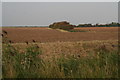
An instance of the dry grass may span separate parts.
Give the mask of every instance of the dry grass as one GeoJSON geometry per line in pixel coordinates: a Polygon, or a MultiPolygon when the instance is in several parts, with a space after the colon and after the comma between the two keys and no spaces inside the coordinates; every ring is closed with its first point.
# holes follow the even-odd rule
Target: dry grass
{"type": "Polygon", "coordinates": [[[55,29],[62,32],[68,32],[68,31],[60,29],[55,29]]]}
{"type": "Polygon", "coordinates": [[[4,34],[3,38],[4,39],[2,40],[7,42],[2,44],[3,50],[3,78],[118,78],[118,55],[120,55],[120,53],[118,53],[118,49],[120,45],[119,43],[118,45],[118,32],[115,31],[116,27],[115,29],[114,27],[112,32],[112,28],[105,28],[98,30],[96,28],[85,28],[84,30],[92,29],[91,30],[93,31],[84,32],[63,32],[56,30],[45,28],[3,28],[3,30],[7,31],[7,34],[4,34]],[[9,40],[11,40],[15,43],[10,43],[9,40]],[[24,42],[27,41],[27,43],[24,42]]]}
{"type": "Polygon", "coordinates": [[[59,42],[55,42],[39,43],[31,43],[28,45],[24,43],[18,43],[10,44],[16,47],[20,52],[24,52],[24,51],[27,47],[28,46],[32,44],[36,44],[42,49],[43,55],[40,56],[43,57],[44,56],[49,57],[51,56],[52,58],[53,55],[57,57],[62,54],[65,54],[67,57],[67,55],[71,56],[69,55],[77,56],[79,55],[83,57],[87,56],[89,52],[93,52],[93,54],[95,54],[94,51],[95,49],[100,47],[104,45],[105,45],[105,48],[110,51],[115,50],[119,49],[118,48],[117,46],[118,44],[118,40],[103,40],[101,41],[97,40],[95,41],[84,41],[68,42],[61,42],[57,41],[59,42]],[[115,47],[112,46],[114,45],[115,47]]]}
{"type": "Polygon", "coordinates": [[[81,27],[77,28],[74,29],[77,29],[89,31],[90,31],[93,32],[91,31],[100,32],[118,32],[118,27],[81,27]]]}
{"type": "Polygon", "coordinates": [[[7,44],[3,44],[3,69],[3,74],[4,78],[118,78],[118,53],[117,54],[118,48],[118,40],[104,40],[102,41],[88,41],[68,42],[59,42],[35,43],[29,43],[28,45],[25,43],[19,43],[7,44]],[[40,47],[36,49],[36,45],[40,47]],[[15,55],[11,55],[11,53],[13,54],[15,55]],[[30,61],[29,59],[30,57],[30,61]]]}

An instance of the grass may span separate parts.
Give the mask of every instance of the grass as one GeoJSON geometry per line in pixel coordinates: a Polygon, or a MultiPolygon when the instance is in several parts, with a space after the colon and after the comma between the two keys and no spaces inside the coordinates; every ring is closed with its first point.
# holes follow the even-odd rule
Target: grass
{"type": "Polygon", "coordinates": [[[89,32],[85,30],[79,30],[75,29],[77,30],[73,29],[71,30],[67,30],[70,32],[89,32]]]}
{"type": "Polygon", "coordinates": [[[55,29],[62,32],[69,32],[67,30],[59,29],[55,29]]]}
{"type": "Polygon", "coordinates": [[[43,44],[41,43],[40,45],[36,44],[30,44],[21,52],[17,45],[6,43],[8,44],[3,44],[3,67],[2,72],[3,70],[3,78],[119,78],[118,75],[118,62],[120,62],[119,59],[118,47],[114,47],[110,48],[109,46],[111,42],[109,43],[103,44],[103,42],[99,42],[101,43],[101,45],[97,43],[100,43],[96,41],[97,42],[86,42],[80,43],[76,42],[72,42],[68,44],[67,42],[61,43],[63,42],[55,43],[49,43],[43,44]],[[51,54],[47,54],[47,52],[51,52],[51,54]],[[46,45],[50,47],[48,47],[44,46],[46,45]],[[97,47],[96,46],[96,45],[99,45],[97,47]],[[92,50],[90,49],[93,48],[92,50]],[[55,51],[57,50],[58,52],[55,51]],[[79,50],[80,48],[80,52],[79,50]]]}
{"type": "Polygon", "coordinates": [[[63,32],[89,32],[85,30],[74,29],[70,30],[69,30],[57,29],[56,30],[63,32]]]}
{"type": "Polygon", "coordinates": [[[35,70],[36,70],[38,69],[34,69],[39,65],[40,62],[37,62],[42,60],[36,56],[39,54],[41,54],[41,51],[36,48],[36,46],[33,46],[33,45],[27,48],[26,47],[26,52],[22,53],[18,53],[20,52],[14,48],[14,47],[9,44],[5,46],[7,47],[6,48],[3,52],[4,56],[3,54],[3,77],[14,78],[28,78],[32,77],[33,78],[37,77],[36,73],[37,74],[35,70]]]}

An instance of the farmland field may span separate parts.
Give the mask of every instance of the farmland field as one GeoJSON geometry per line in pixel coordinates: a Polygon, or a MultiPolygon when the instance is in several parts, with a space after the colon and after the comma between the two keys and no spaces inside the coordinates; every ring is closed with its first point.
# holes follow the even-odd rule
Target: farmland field
{"type": "Polygon", "coordinates": [[[118,38],[118,28],[116,27],[100,27],[94,28],[96,27],[80,28],[74,28],[79,30],[86,31],[84,32],[64,32],[57,30],[46,28],[22,28],[18,27],[20,28],[4,28],[2,29],[8,32],[8,33],[7,37],[11,40],[16,43],[20,43],[20,42],[24,43],[25,41],[32,42],[32,40],[36,40],[38,42],[49,42],[64,41],[64,42],[67,41],[73,41],[88,40],[88,41],[91,40],[117,40],[118,38]]]}
{"type": "Polygon", "coordinates": [[[38,28],[32,27],[34,28],[23,28],[17,27],[19,28],[3,28],[2,30],[7,32],[6,34],[4,33],[3,37],[3,41],[4,43],[2,44],[3,50],[3,78],[119,78],[118,69],[118,59],[119,61],[118,55],[119,57],[118,49],[120,45],[118,43],[118,28],[116,27],[96,27],[98,28],[93,27],[87,28],[89,27],[81,28],[75,28],[75,30],[79,30],[82,32],[69,32],[61,30],[50,29],[46,27],[44,28],[38,28]],[[9,42],[4,42],[7,41],[9,42]]]}

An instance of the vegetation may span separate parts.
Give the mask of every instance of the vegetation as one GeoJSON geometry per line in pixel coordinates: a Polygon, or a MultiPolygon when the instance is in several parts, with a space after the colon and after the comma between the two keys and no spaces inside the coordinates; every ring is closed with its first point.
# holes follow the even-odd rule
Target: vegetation
{"type": "Polygon", "coordinates": [[[33,78],[37,77],[36,73],[37,74],[35,70],[37,70],[36,67],[37,65],[38,67],[38,61],[42,62],[41,61],[37,56],[39,54],[41,54],[41,51],[36,48],[35,46],[31,46],[27,48],[26,47],[26,52],[22,53],[21,53],[11,45],[9,44],[4,45],[6,46],[6,47],[3,52],[4,56],[3,54],[3,71],[2,69],[3,73],[3,78],[28,78],[32,77],[33,78]]]}
{"type": "Polygon", "coordinates": [[[109,24],[94,24],[96,25],[88,24],[80,24],[77,26],[75,27],[118,27],[120,24],[118,23],[113,22],[109,24]]]}
{"type": "Polygon", "coordinates": [[[56,29],[57,29],[70,30],[74,28],[75,26],[74,25],[70,25],[69,22],[64,21],[62,22],[57,22],[50,25],[49,24],[49,28],[56,29]]]}
{"type": "Polygon", "coordinates": [[[107,24],[94,24],[96,25],[90,24],[80,24],[76,26],[74,25],[70,25],[69,22],[65,21],[61,22],[56,22],[50,25],[49,24],[49,28],[57,29],[70,30],[74,29],[74,27],[119,27],[120,24],[115,22],[114,22],[107,24]]]}
{"type": "MultiPolygon", "coordinates": [[[[117,40],[118,38],[118,27],[81,27],[75,28],[71,30],[67,30],[69,31],[59,29],[57,30],[49,28],[23,28],[20,27],[16,28],[1,28],[9,33],[6,35],[8,36],[4,36],[4,38],[7,37],[13,42],[11,43],[18,43],[33,42],[34,39],[37,42],[54,42],[61,41],[65,42],[70,41],[74,41],[89,40],[87,41],[91,40],[89,41],[94,40],[117,40]],[[68,32],[70,31],[75,31],[73,32],[68,32]]],[[[4,40],[3,41],[4,43],[4,40]]]]}
{"type": "MultiPolygon", "coordinates": [[[[82,43],[85,45],[81,46],[80,46],[81,44],[80,43],[76,43],[74,47],[76,46],[77,49],[71,51],[73,51],[72,53],[67,51],[68,53],[67,55],[65,51],[61,51],[63,52],[55,55],[51,54],[48,56],[46,56],[42,48],[36,47],[36,44],[30,44],[22,51],[16,46],[12,44],[3,44],[3,78],[118,78],[118,59],[119,55],[117,51],[117,47],[113,46],[113,48],[109,50],[107,46],[106,48],[106,45],[100,45],[92,50],[87,51],[87,53],[85,53],[88,48],[90,48],[90,43],[89,45],[86,43],[82,43]],[[83,47],[83,51],[76,52],[75,50],[80,49],[81,51],[83,47]],[[43,59],[42,57],[43,55],[43,59]]],[[[70,45],[71,44],[63,43],[67,46],[66,47],[70,45]]],[[[57,48],[59,46],[53,45],[57,48]]],[[[65,50],[70,49],[70,47],[69,47],[66,49],[65,50]]],[[[60,49],[62,49],[64,50],[64,47],[60,49]]],[[[61,44],[60,42],[58,45],[61,44]]],[[[46,43],[46,44],[50,45],[47,43],[46,43]]]]}
{"type": "Polygon", "coordinates": [[[72,42],[66,41],[68,42],[58,42],[48,43],[50,42],[42,43],[36,43],[36,40],[33,40],[32,44],[27,41],[26,43],[15,43],[12,41],[8,39],[9,32],[3,30],[2,38],[3,40],[2,49],[3,47],[2,54],[3,52],[2,59],[2,72],[3,78],[119,78],[119,74],[118,73],[119,69],[118,68],[120,60],[119,57],[120,53],[118,51],[119,46],[120,48],[120,44],[118,44],[118,40],[92,41],[82,41],[78,42],[76,41],[72,42]]]}
{"type": "Polygon", "coordinates": [[[70,30],[67,31],[71,32],[88,32],[88,31],[77,29],[74,29],[70,30]]]}

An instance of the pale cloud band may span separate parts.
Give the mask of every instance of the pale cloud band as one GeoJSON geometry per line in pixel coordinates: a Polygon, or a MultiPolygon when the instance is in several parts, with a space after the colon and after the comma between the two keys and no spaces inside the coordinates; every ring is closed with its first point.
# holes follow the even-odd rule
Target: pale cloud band
{"type": "Polygon", "coordinates": [[[120,0],[0,0],[3,2],[119,2],[120,0]]]}

